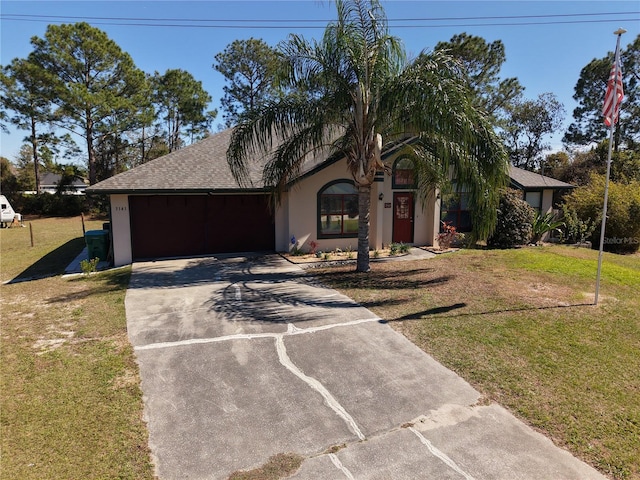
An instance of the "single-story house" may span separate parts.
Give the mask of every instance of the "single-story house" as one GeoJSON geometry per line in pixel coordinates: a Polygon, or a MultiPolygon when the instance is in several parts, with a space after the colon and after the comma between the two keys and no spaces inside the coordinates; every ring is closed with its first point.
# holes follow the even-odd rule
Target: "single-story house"
{"type": "MultiPolygon", "coordinates": [[[[291,239],[295,237],[299,249],[307,250],[313,240],[319,251],[357,248],[358,214],[357,192],[344,158],[308,157],[297,180],[287,190],[278,206],[271,208],[269,193],[262,184],[260,162],[249,162],[252,187],[239,187],[226,163],[226,152],[230,139],[231,129],[214,134],[201,141],[93,185],[87,189],[87,194],[104,194],[109,196],[114,263],[117,267],[141,259],[252,251],[288,251],[292,248],[291,239]]],[[[424,203],[417,201],[413,186],[412,163],[405,157],[391,153],[382,158],[389,167],[390,174],[378,174],[372,187],[370,221],[370,247],[379,249],[393,242],[400,242],[430,246],[436,244],[442,218],[453,215],[451,208],[441,214],[441,199],[435,190],[424,203]]],[[[464,212],[464,206],[459,203],[457,213],[464,212]]]]}
{"type": "MultiPolygon", "coordinates": [[[[63,176],[60,174],[47,172],[43,174],[40,180],[40,193],[48,193],[55,194],[57,191],[63,176]]],[[[69,183],[65,185],[64,191],[61,193],[73,195],[84,195],[87,187],[87,184],[85,180],[79,177],[73,177],[69,183]]]]}
{"type": "Polygon", "coordinates": [[[554,210],[555,206],[558,201],[558,195],[565,193],[569,190],[575,188],[574,185],[529,171],[511,166],[510,169],[510,187],[523,191],[523,198],[532,207],[537,211],[543,214],[550,213],[554,210]]]}
{"type": "MultiPolygon", "coordinates": [[[[523,199],[535,210],[543,214],[553,212],[560,200],[562,194],[575,187],[570,184],[533,172],[516,167],[510,165],[509,170],[510,183],[508,187],[521,191],[523,199]]],[[[468,232],[472,230],[472,225],[470,212],[467,207],[467,194],[463,191],[456,191],[453,193],[443,194],[440,204],[440,219],[456,227],[458,232],[468,232]]]]}

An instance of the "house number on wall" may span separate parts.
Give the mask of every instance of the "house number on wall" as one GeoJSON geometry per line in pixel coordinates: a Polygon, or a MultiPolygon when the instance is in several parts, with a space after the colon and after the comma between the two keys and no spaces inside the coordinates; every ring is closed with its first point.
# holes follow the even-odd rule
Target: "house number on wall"
{"type": "Polygon", "coordinates": [[[127,211],[127,207],[121,206],[116,206],[115,209],[115,211],[127,211]]]}

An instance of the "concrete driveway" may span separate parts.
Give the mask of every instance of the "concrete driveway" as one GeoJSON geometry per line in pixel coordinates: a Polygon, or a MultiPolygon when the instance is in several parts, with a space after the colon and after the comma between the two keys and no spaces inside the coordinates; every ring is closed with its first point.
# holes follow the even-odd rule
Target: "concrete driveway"
{"type": "Polygon", "coordinates": [[[232,471],[256,468],[278,453],[293,452],[306,457],[294,479],[604,479],[599,473],[557,447],[496,404],[485,404],[476,390],[352,300],[311,280],[302,270],[276,255],[172,260],[135,264],[126,300],[128,331],[139,363],[152,451],[159,479],[226,479],[232,471]]]}

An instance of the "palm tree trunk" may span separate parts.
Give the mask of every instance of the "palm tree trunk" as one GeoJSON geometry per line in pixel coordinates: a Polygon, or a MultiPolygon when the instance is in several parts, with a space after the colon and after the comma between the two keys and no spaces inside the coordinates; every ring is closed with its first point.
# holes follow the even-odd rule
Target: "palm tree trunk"
{"type": "Polygon", "coordinates": [[[370,270],[369,253],[369,238],[370,216],[371,184],[363,185],[358,187],[359,195],[358,203],[359,209],[358,234],[358,244],[357,263],[356,272],[367,272],[370,270]]]}

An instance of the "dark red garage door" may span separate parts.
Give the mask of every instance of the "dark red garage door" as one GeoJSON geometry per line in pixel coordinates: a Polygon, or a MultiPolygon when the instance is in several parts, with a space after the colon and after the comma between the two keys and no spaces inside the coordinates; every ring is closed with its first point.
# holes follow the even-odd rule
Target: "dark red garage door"
{"type": "Polygon", "coordinates": [[[132,247],[134,259],[198,255],[205,254],[252,251],[269,251],[275,249],[275,232],[273,216],[268,205],[267,195],[182,195],[160,196],[129,196],[131,222],[132,247]]]}

